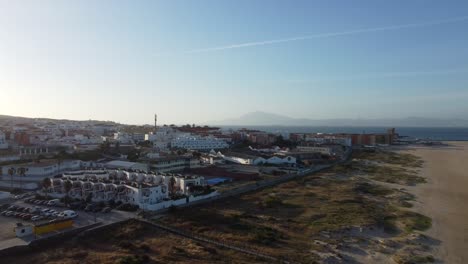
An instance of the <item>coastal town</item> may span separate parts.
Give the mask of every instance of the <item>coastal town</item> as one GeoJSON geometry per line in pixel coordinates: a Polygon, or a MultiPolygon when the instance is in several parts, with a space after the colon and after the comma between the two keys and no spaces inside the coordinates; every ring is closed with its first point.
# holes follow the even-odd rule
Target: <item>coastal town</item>
{"type": "MultiPolygon", "coordinates": [[[[145,222],[177,210],[187,210],[191,207],[199,208],[217,201],[226,201],[253,192],[261,192],[265,189],[326,170],[356,162],[355,153],[374,153],[397,146],[419,143],[424,144],[429,143],[398,136],[396,129],[382,129],[383,133],[273,133],[247,128],[238,129],[191,125],[159,125],[154,114],[154,124],[139,126],[96,121],[78,121],[5,117],[0,120],[0,173],[2,233],[0,239],[1,252],[5,255],[42,241],[59,240],[74,234],[138,219],[145,222]]],[[[255,251],[246,253],[264,257],[269,257],[255,251]]]]}
{"type": "Polygon", "coordinates": [[[305,0],[289,1],[233,0],[190,1],[170,0],[108,1],[0,0],[0,217],[0,264],[157,264],[161,263],[220,264],[280,263],[285,264],[468,264],[468,44],[468,1],[377,1],[371,0],[353,1],[305,0]]]}

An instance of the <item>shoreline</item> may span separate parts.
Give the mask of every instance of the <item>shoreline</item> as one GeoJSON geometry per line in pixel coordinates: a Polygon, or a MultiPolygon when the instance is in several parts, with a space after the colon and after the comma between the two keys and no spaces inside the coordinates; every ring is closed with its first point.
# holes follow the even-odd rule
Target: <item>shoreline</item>
{"type": "Polygon", "coordinates": [[[426,215],[432,219],[432,227],[426,231],[422,233],[436,240],[432,248],[435,257],[443,263],[468,263],[468,210],[466,205],[468,202],[468,141],[442,141],[448,145],[436,146],[409,146],[396,151],[404,153],[410,153],[421,157],[424,161],[423,167],[418,170],[420,175],[424,177],[427,182],[425,183],[407,187],[408,191],[416,196],[416,200],[413,204],[413,211],[426,215]]]}

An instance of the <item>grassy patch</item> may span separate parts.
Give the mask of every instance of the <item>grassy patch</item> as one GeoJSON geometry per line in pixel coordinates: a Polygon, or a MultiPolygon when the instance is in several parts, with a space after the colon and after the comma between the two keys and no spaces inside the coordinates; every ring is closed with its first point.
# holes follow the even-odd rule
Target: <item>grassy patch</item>
{"type": "Polygon", "coordinates": [[[271,245],[275,242],[279,241],[280,239],[285,237],[277,230],[269,227],[257,227],[252,230],[251,231],[252,236],[251,241],[265,245],[271,245]]]}
{"type": "Polygon", "coordinates": [[[394,191],[388,188],[378,185],[365,182],[360,182],[362,183],[357,183],[354,189],[357,193],[358,192],[365,194],[368,194],[376,196],[384,196],[392,194],[394,191]]]}
{"type": "Polygon", "coordinates": [[[353,166],[359,168],[359,172],[362,174],[368,175],[371,179],[384,182],[405,185],[413,185],[426,182],[424,178],[418,175],[416,171],[400,167],[392,167],[383,165],[367,164],[360,163],[353,166]]]}
{"type": "Polygon", "coordinates": [[[143,264],[148,263],[150,258],[146,255],[135,255],[131,256],[127,256],[121,257],[119,261],[117,262],[120,264],[143,264]]]}
{"type": "Polygon", "coordinates": [[[394,165],[399,165],[405,167],[418,168],[422,167],[423,163],[422,159],[418,156],[406,153],[400,153],[388,151],[373,151],[375,152],[367,151],[355,151],[352,158],[361,159],[386,163],[394,165]]]}
{"type": "Polygon", "coordinates": [[[432,224],[432,222],[431,218],[415,212],[406,211],[400,216],[401,220],[402,225],[403,224],[405,231],[410,232],[412,232],[416,230],[419,231],[424,231],[430,228],[432,224]]]}

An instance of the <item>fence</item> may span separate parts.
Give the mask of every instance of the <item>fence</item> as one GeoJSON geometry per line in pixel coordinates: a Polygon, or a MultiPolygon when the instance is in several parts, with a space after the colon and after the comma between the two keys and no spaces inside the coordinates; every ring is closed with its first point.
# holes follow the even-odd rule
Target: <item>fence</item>
{"type": "Polygon", "coordinates": [[[146,223],[152,226],[167,232],[180,236],[200,242],[207,243],[220,247],[222,247],[236,251],[246,254],[276,262],[287,263],[287,261],[279,259],[270,255],[256,251],[251,249],[247,249],[236,245],[230,244],[224,242],[211,239],[185,231],[179,230],[168,226],[153,222],[145,220],[139,220],[146,223]]]}

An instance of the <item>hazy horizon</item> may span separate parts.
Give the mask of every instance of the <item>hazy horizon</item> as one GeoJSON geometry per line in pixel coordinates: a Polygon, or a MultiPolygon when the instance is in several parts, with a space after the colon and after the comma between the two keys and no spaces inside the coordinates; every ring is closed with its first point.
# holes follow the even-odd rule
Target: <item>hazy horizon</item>
{"type": "Polygon", "coordinates": [[[398,118],[414,117],[447,119],[464,119],[468,114],[468,36],[465,32],[468,24],[468,3],[464,1],[439,2],[435,1],[361,1],[357,2],[323,1],[270,2],[244,1],[140,1],[136,3],[123,1],[0,1],[0,93],[3,100],[0,106],[0,115],[82,120],[107,120],[130,124],[151,124],[155,112],[161,124],[201,124],[235,118],[250,112],[261,111],[292,117],[318,120],[347,118],[356,119],[398,118]]]}

